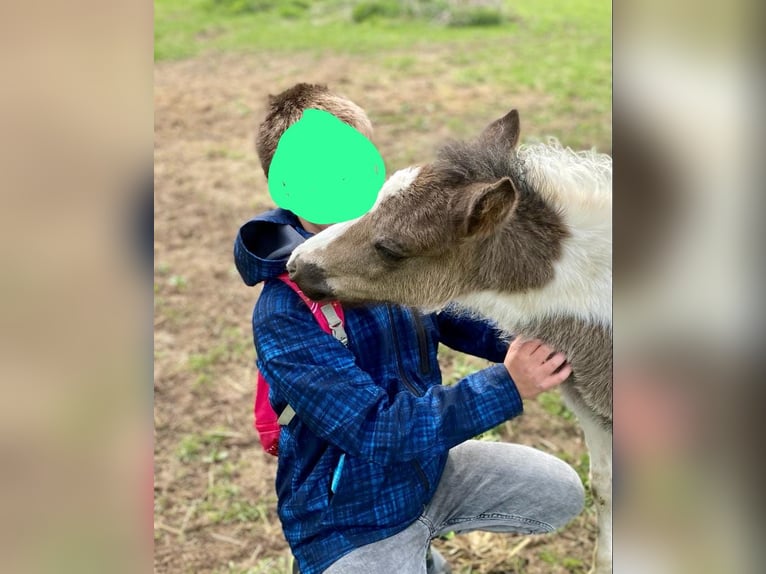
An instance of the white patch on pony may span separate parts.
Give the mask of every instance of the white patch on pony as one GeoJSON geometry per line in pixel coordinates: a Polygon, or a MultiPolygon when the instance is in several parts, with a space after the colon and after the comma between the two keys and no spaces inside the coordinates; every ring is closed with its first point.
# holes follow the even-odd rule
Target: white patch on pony
{"type": "Polygon", "coordinates": [[[612,459],[613,435],[594,419],[591,414],[578,403],[566,400],[566,404],[576,415],[583,430],[584,436],[589,453],[590,465],[590,481],[597,513],[598,531],[595,553],[595,559],[592,570],[593,574],[612,574],[612,459]]]}
{"type": "Polygon", "coordinates": [[[317,258],[318,252],[326,247],[333,241],[339,237],[352,225],[360,218],[332,225],[307,240],[294,249],[288,261],[288,266],[296,257],[301,256],[303,260],[319,263],[317,258]]]}
{"type": "Polygon", "coordinates": [[[573,236],[564,246],[564,255],[554,266],[554,279],[542,288],[522,293],[502,293],[495,291],[482,291],[459,297],[459,302],[491,318],[506,332],[515,333],[518,327],[532,319],[563,316],[574,316],[589,323],[610,325],[612,317],[612,297],[611,254],[606,243],[601,242],[599,251],[592,256],[577,243],[587,243],[591,238],[573,230],[573,236]]]}
{"type": "Polygon", "coordinates": [[[404,168],[396,172],[385,182],[378,195],[375,203],[370,210],[371,212],[378,208],[382,201],[386,198],[399,193],[409,188],[417,177],[421,168],[418,166],[411,166],[413,167],[404,168]]]}
{"type": "Polygon", "coordinates": [[[518,154],[525,164],[525,172],[529,185],[539,192],[546,202],[560,213],[571,235],[562,243],[562,255],[554,264],[554,279],[541,288],[523,293],[503,293],[495,291],[482,291],[464,296],[459,299],[461,303],[495,320],[501,328],[513,334],[518,325],[535,318],[563,316],[574,316],[586,322],[610,325],[612,318],[612,159],[608,156],[591,152],[576,152],[561,147],[556,141],[548,145],[538,144],[520,147],[518,154]]]}

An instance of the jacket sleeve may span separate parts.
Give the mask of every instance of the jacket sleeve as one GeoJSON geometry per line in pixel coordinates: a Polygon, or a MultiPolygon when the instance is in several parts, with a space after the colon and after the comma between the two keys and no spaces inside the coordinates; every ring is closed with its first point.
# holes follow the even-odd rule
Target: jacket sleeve
{"type": "Polygon", "coordinates": [[[495,363],[502,363],[508,350],[510,342],[491,322],[474,318],[465,312],[461,312],[453,307],[449,307],[435,316],[439,329],[440,341],[452,349],[489,360],[495,363]]]}
{"type": "Polygon", "coordinates": [[[257,308],[253,319],[259,369],[272,386],[277,402],[284,400],[295,410],[297,416],[313,433],[350,454],[383,465],[436,455],[522,413],[522,402],[515,385],[502,365],[490,367],[470,375],[451,387],[433,386],[421,397],[405,391],[391,396],[356,365],[353,354],[330,335],[322,331],[309,311],[293,292],[280,298],[293,304],[281,304],[279,309],[257,308]]]}

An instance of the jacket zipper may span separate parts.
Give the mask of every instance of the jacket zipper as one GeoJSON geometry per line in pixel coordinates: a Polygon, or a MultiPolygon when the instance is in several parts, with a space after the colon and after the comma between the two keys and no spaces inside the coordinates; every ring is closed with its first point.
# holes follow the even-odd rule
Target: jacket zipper
{"type": "MultiPolygon", "coordinates": [[[[386,305],[393,338],[396,358],[398,370],[403,384],[416,396],[423,396],[423,393],[416,388],[407,378],[403,368],[400,354],[398,337],[395,326],[392,308],[390,304],[386,305]]],[[[417,461],[413,460],[411,463],[422,485],[426,492],[430,491],[430,485],[424,472],[417,461]]]]}
{"type": "Polygon", "coordinates": [[[420,373],[425,375],[429,373],[430,369],[427,353],[427,345],[425,329],[420,314],[417,310],[413,309],[413,316],[416,328],[420,354],[420,373]]]}
{"type": "Polygon", "coordinates": [[[419,397],[424,394],[416,388],[407,378],[404,372],[402,365],[399,347],[398,335],[397,335],[394,321],[393,312],[391,306],[387,304],[387,309],[393,338],[397,365],[400,377],[404,385],[414,394],[419,397]]]}

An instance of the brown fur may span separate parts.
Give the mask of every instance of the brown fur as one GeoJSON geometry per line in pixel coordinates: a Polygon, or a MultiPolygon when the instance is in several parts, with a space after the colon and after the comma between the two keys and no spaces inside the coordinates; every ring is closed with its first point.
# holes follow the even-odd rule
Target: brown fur
{"type": "Polygon", "coordinates": [[[568,399],[583,406],[594,415],[604,428],[612,431],[612,330],[610,326],[588,323],[573,317],[549,317],[521,325],[518,330],[527,337],[538,338],[567,356],[572,366],[572,374],[562,388],[568,399]]]}

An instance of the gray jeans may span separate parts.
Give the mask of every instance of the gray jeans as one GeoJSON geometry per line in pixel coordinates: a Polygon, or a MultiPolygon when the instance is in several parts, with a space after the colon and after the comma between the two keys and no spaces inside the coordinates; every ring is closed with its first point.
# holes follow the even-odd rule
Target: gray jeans
{"type": "Polygon", "coordinates": [[[580,479],[572,467],[555,457],[532,448],[514,444],[479,441],[467,441],[451,450],[441,480],[433,498],[415,522],[401,532],[384,540],[360,547],[341,558],[326,569],[324,574],[426,574],[426,553],[431,540],[439,535],[452,531],[457,533],[475,530],[529,534],[549,533],[563,526],[582,511],[584,500],[584,490],[580,479]]]}

